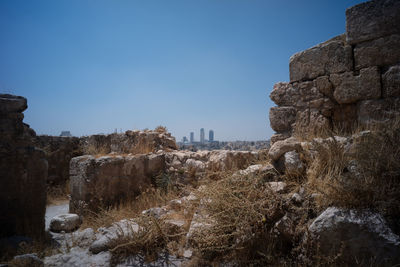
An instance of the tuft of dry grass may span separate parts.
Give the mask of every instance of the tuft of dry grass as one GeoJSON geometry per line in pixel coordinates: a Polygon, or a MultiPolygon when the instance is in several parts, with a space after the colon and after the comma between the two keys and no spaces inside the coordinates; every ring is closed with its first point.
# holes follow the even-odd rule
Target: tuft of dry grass
{"type": "Polygon", "coordinates": [[[400,119],[390,124],[372,127],[367,131],[358,131],[353,134],[353,143],[350,148],[334,140],[327,140],[322,143],[314,145],[316,152],[310,161],[310,166],[308,172],[308,186],[313,190],[321,195],[318,199],[317,204],[321,209],[330,206],[335,206],[360,209],[367,208],[380,213],[386,218],[396,233],[400,233],[400,223],[398,219],[400,213],[400,119]]]}
{"type": "Polygon", "coordinates": [[[160,125],[156,127],[154,131],[160,133],[166,133],[168,132],[167,127],[160,125]]]}
{"type": "Polygon", "coordinates": [[[220,180],[209,184],[205,189],[200,191],[199,198],[202,199],[200,208],[205,214],[206,221],[204,223],[205,227],[200,228],[201,230],[194,232],[191,238],[191,243],[198,251],[203,259],[214,261],[232,260],[240,264],[259,264],[261,263],[270,264],[274,263],[274,256],[279,245],[279,240],[275,239],[271,233],[271,229],[277,220],[283,216],[283,198],[272,190],[261,176],[248,175],[248,176],[232,175],[220,180]]]}
{"type": "Polygon", "coordinates": [[[142,211],[153,207],[157,207],[162,206],[167,204],[170,200],[178,198],[181,196],[181,191],[170,188],[166,190],[162,188],[157,188],[151,187],[147,189],[134,199],[122,202],[118,205],[107,208],[101,208],[96,212],[89,211],[85,216],[82,224],[80,229],[91,228],[98,229],[99,227],[110,226],[114,222],[124,219],[129,218],[134,218],[140,215],[142,211]]]}

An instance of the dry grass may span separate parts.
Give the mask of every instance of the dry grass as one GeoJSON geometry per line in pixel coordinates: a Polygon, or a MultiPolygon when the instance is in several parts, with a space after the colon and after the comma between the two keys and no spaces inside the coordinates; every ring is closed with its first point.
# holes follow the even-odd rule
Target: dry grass
{"type": "Polygon", "coordinates": [[[142,211],[153,207],[157,207],[162,206],[167,204],[170,200],[175,199],[180,197],[182,192],[181,190],[176,190],[171,188],[167,191],[161,188],[156,188],[153,187],[149,188],[134,199],[120,203],[118,206],[114,206],[107,208],[101,208],[98,212],[94,212],[88,211],[87,215],[85,215],[81,229],[84,229],[90,227],[96,229],[100,227],[109,226],[114,222],[124,219],[129,218],[134,218],[140,215],[142,211]]]}
{"type": "Polygon", "coordinates": [[[159,125],[159,126],[156,127],[154,131],[160,133],[166,133],[168,132],[167,127],[159,125]]]}
{"type": "Polygon", "coordinates": [[[351,208],[369,208],[384,215],[396,233],[400,233],[400,223],[398,219],[400,214],[400,119],[389,125],[377,127],[372,127],[369,132],[362,132],[358,131],[358,137],[354,139],[352,149],[348,150],[341,144],[334,140],[326,141],[321,144],[314,144],[316,151],[315,155],[310,161],[310,167],[308,173],[308,186],[316,192],[322,194],[317,203],[321,209],[330,206],[335,206],[351,208]]]}
{"type": "Polygon", "coordinates": [[[46,202],[47,200],[47,205],[56,205],[64,202],[69,200],[68,195],[70,194],[69,181],[66,181],[65,184],[61,185],[53,186],[55,185],[47,185],[47,197],[46,202]]]}
{"type": "Polygon", "coordinates": [[[262,176],[249,176],[229,176],[223,179],[210,184],[203,190],[199,194],[200,199],[203,199],[201,208],[206,215],[206,222],[210,225],[207,227],[202,227],[200,231],[196,231],[192,237],[191,243],[196,247],[202,258],[211,261],[219,261],[232,260],[240,264],[258,264],[262,263],[269,264],[275,263],[273,255],[276,255],[276,250],[279,246],[279,241],[273,238],[270,231],[274,224],[283,214],[283,200],[280,195],[272,191],[262,176]]]}

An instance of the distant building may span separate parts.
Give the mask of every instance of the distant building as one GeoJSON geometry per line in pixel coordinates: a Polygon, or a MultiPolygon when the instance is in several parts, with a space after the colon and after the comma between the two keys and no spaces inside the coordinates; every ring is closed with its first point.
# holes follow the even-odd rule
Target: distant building
{"type": "Polygon", "coordinates": [[[214,131],[213,130],[209,130],[209,142],[213,142],[214,140],[214,131]]]}
{"type": "Polygon", "coordinates": [[[187,143],[188,141],[187,137],[185,135],[182,139],[183,144],[184,143],[187,143]]]}
{"type": "Polygon", "coordinates": [[[201,128],[200,131],[200,143],[204,143],[205,141],[205,133],[204,128],[201,128]]]}
{"type": "Polygon", "coordinates": [[[194,132],[191,132],[190,135],[190,143],[194,143],[194,132]]]}
{"type": "Polygon", "coordinates": [[[60,137],[72,137],[72,136],[70,132],[71,131],[62,131],[60,135],[60,137]]]}

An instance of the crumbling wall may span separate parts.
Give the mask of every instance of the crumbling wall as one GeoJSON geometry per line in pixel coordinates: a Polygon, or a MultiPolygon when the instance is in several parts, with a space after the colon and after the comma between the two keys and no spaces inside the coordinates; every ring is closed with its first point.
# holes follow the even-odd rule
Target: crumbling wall
{"type": "Polygon", "coordinates": [[[142,131],[136,130],[134,131],[127,131],[121,134],[97,135],[93,135],[81,138],[81,144],[84,154],[88,154],[92,155],[99,154],[107,154],[113,152],[120,154],[140,154],[154,152],[161,150],[178,150],[174,137],[172,137],[170,133],[146,130],[142,131]]]}
{"type": "Polygon", "coordinates": [[[24,116],[22,112],[27,108],[27,100],[23,97],[4,94],[0,94],[0,204],[0,237],[6,237],[15,235],[30,236],[36,238],[40,238],[44,236],[45,224],[45,216],[46,194],[45,183],[47,175],[47,162],[44,155],[44,152],[34,147],[31,141],[31,136],[35,135],[34,131],[27,125],[23,123],[24,116]]]}
{"type": "Polygon", "coordinates": [[[400,1],[394,0],[381,0],[363,3],[352,7],[346,10],[346,33],[304,51],[297,53],[290,58],[290,82],[280,82],[275,85],[269,97],[276,103],[278,107],[271,107],[269,115],[271,128],[277,133],[271,137],[271,143],[296,135],[312,134],[317,135],[326,129],[338,129],[344,131],[349,131],[357,125],[366,125],[372,123],[384,124],[400,115],[400,1]]]}
{"type": "Polygon", "coordinates": [[[64,185],[69,178],[69,165],[71,158],[79,156],[83,154],[83,152],[80,146],[80,138],[76,137],[62,137],[54,136],[40,135],[32,138],[34,145],[44,151],[46,158],[48,162],[48,170],[47,183],[49,187],[64,185]]]}

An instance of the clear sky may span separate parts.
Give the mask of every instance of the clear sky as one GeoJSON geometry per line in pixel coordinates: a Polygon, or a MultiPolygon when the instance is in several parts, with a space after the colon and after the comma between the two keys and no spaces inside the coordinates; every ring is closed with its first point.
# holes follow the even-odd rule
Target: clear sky
{"type": "Polygon", "coordinates": [[[117,130],[153,128],[164,124],[178,140],[194,131],[195,139],[199,140],[199,128],[214,129],[216,140],[264,140],[274,134],[269,125],[268,110],[273,104],[268,97],[274,83],[289,80],[288,68],[289,56],[345,32],[345,9],[363,1],[357,0],[270,0],[110,0],[106,1],[100,0],[0,0],[0,92],[27,96],[29,109],[25,112],[25,121],[39,134],[59,135],[62,130],[69,130],[76,136],[100,133],[110,133],[117,130]]]}

